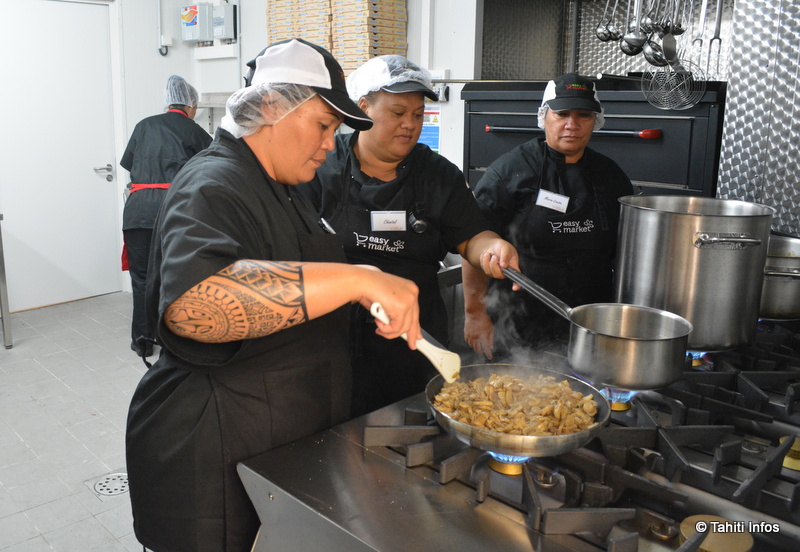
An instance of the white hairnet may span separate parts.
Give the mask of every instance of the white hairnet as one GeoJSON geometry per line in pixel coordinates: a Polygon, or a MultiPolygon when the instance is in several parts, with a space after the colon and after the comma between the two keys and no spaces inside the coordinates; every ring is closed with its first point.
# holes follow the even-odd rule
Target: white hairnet
{"type": "Polygon", "coordinates": [[[221,126],[235,137],[239,138],[255,133],[261,126],[270,126],[275,124],[302,104],[315,96],[317,92],[308,86],[295,84],[275,83],[261,83],[245,87],[232,94],[226,102],[226,112],[221,121],[221,126]]]}
{"type": "Polygon", "coordinates": [[[347,90],[350,97],[353,101],[358,102],[360,98],[378,90],[382,90],[393,93],[420,92],[433,101],[439,100],[436,94],[431,88],[432,83],[429,71],[398,55],[384,55],[372,58],[359,67],[347,77],[347,90]]]}
{"type": "Polygon", "coordinates": [[[195,88],[188,83],[185,79],[177,75],[171,75],[168,79],[165,91],[165,103],[167,106],[174,105],[183,105],[191,107],[196,107],[198,103],[198,94],[195,88]]]}
{"type": "MultiPolygon", "coordinates": [[[[548,110],[550,109],[548,105],[541,105],[538,110],[538,127],[544,129],[545,127],[545,117],[548,110]]],[[[596,117],[594,123],[593,130],[597,130],[601,129],[604,125],[605,122],[603,109],[600,113],[595,113],[596,117]]]]}

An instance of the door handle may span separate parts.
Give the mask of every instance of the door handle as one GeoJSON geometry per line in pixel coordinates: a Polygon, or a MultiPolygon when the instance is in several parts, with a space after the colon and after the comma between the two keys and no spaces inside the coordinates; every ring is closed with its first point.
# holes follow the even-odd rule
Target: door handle
{"type": "Polygon", "coordinates": [[[109,173],[113,171],[113,167],[110,163],[106,165],[101,167],[93,167],[93,170],[98,172],[102,171],[109,172],[109,173]]]}

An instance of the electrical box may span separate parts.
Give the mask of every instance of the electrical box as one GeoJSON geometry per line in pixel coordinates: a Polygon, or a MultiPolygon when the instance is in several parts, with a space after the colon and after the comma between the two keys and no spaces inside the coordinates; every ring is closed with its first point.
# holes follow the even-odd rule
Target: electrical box
{"type": "Polygon", "coordinates": [[[213,15],[213,5],[206,3],[199,3],[181,7],[181,28],[182,40],[186,42],[202,42],[213,41],[213,31],[212,27],[213,15]]]}
{"type": "Polygon", "coordinates": [[[237,38],[236,17],[236,5],[228,4],[224,4],[213,7],[213,39],[230,40],[237,38]]]}

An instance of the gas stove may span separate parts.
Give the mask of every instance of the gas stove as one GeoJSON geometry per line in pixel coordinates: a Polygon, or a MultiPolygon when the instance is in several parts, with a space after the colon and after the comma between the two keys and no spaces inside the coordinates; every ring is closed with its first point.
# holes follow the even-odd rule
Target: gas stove
{"type": "MultiPolygon", "coordinates": [[[[589,551],[724,550],[796,550],[800,539],[800,327],[792,323],[761,322],[751,345],[733,351],[701,354],[688,358],[682,379],[666,388],[634,394],[605,389],[614,407],[610,421],[587,446],[555,457],[523,459],[498,458],[462,443],[434,424],[423,393],[239,464],[240,475],[264,527],[254,550],[394,551],[417,550],[589,551]]],[[[536,361],[536,367],[568,373],[564,357],[550,352],[536,361]]]]}

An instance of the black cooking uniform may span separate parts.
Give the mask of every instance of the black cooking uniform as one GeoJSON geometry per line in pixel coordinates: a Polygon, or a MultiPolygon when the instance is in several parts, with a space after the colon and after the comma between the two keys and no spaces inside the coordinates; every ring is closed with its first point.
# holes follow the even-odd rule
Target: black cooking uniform
{"type": "MultiPolygon", "coordinates": [[[[322,230],[317,216],[291,186],[281,185],[270,179],[244,141],[220,129],[212,145],[192,159],[175,178],[156,223],[147,298],[149,319],[163,348],[159,359],[140,381],[129,408],[126,443],[127,465],[136,536],[145,547],[159,551],[249,552],[260,524],[235,470],[238,462],[344,421],[349,412],[351,376],[347,348],[348,307],[263,338],[211,345],[179,337],[166,328],[162,316],[168,306],[188,289],[239,259],[347,262],[337,237],[322,230]]],[[[268,539],[269,527],[261,531],[268,539]]]]}
{"type": "MultiPolygon", "coordinates": [[[[422,144],[417,144],[407,158],[398,165],[396,179],[384,182],[363,173],[353,149],[358,137],[356,133],[338,136],[335,150],[330,153],[313,181],[299,187],[341,238],[349,262],[353,264],[371,264],[386,272],[413,280],[419,286],[420,325],[442,344],[448,343],[447,316],[437,279],[441,260],[458,245],[488,228],[461,171],[449,161],[422,144]],[[372,215],[376,212],[390,212],[389,218],[406,222],[404,231],[373,229],[372,215]],[[412,221],[424,224],[426,229],[419,233],[412,229],[412,221]]],[[[409,350],[403,339],[387,340],[375,335],[376,324],[367,311],[359,306],[355,309],[353,320],[354,404],[353,416],[369,412],[423,390],[427,382],[436,372],[428,360],[418,352],[409,350]]]]}
{"type": "Polygon", "coordinates": [[[131,336],[133,342],[140,336],[152,337],[151,332],[148,328],[144,309],[149,250],[154,222],[167,188],[177,173],[188,160],[211,143],[212,137],[200,126],[179,109],[171,109],[165,113],[145,118],[136,125],[119,164],[131,173],[131,194],[124,205],[122,229],[125,237],[127,261],[132,284],[133,307],[131,336]]]}
{"type": "MultiPolygon", "coordinates": [[[[521,271],[570,306],[612,301],[613,261],[615,257],[620,207],[617,198],[633,193],[631,182],[618,165],[610,159],[588,148],[577,163],[567,165],[564,155],[550,148],[541,137],[523,144],[494,161],[475,187],[475,195],[492,228],[518,248],[521,271]],[[547,205],[563,201],[565,212],[537,204],[537,200],[547,205]]],[[[495,327],[495,345],[501,356],[517,346],[525,348],[567,336],[569,325],[565,319],[528,294],[511,292],[509,280],[490,281],[490,298],[498,294],[499,301],[487,301],[495,327]]]]}

